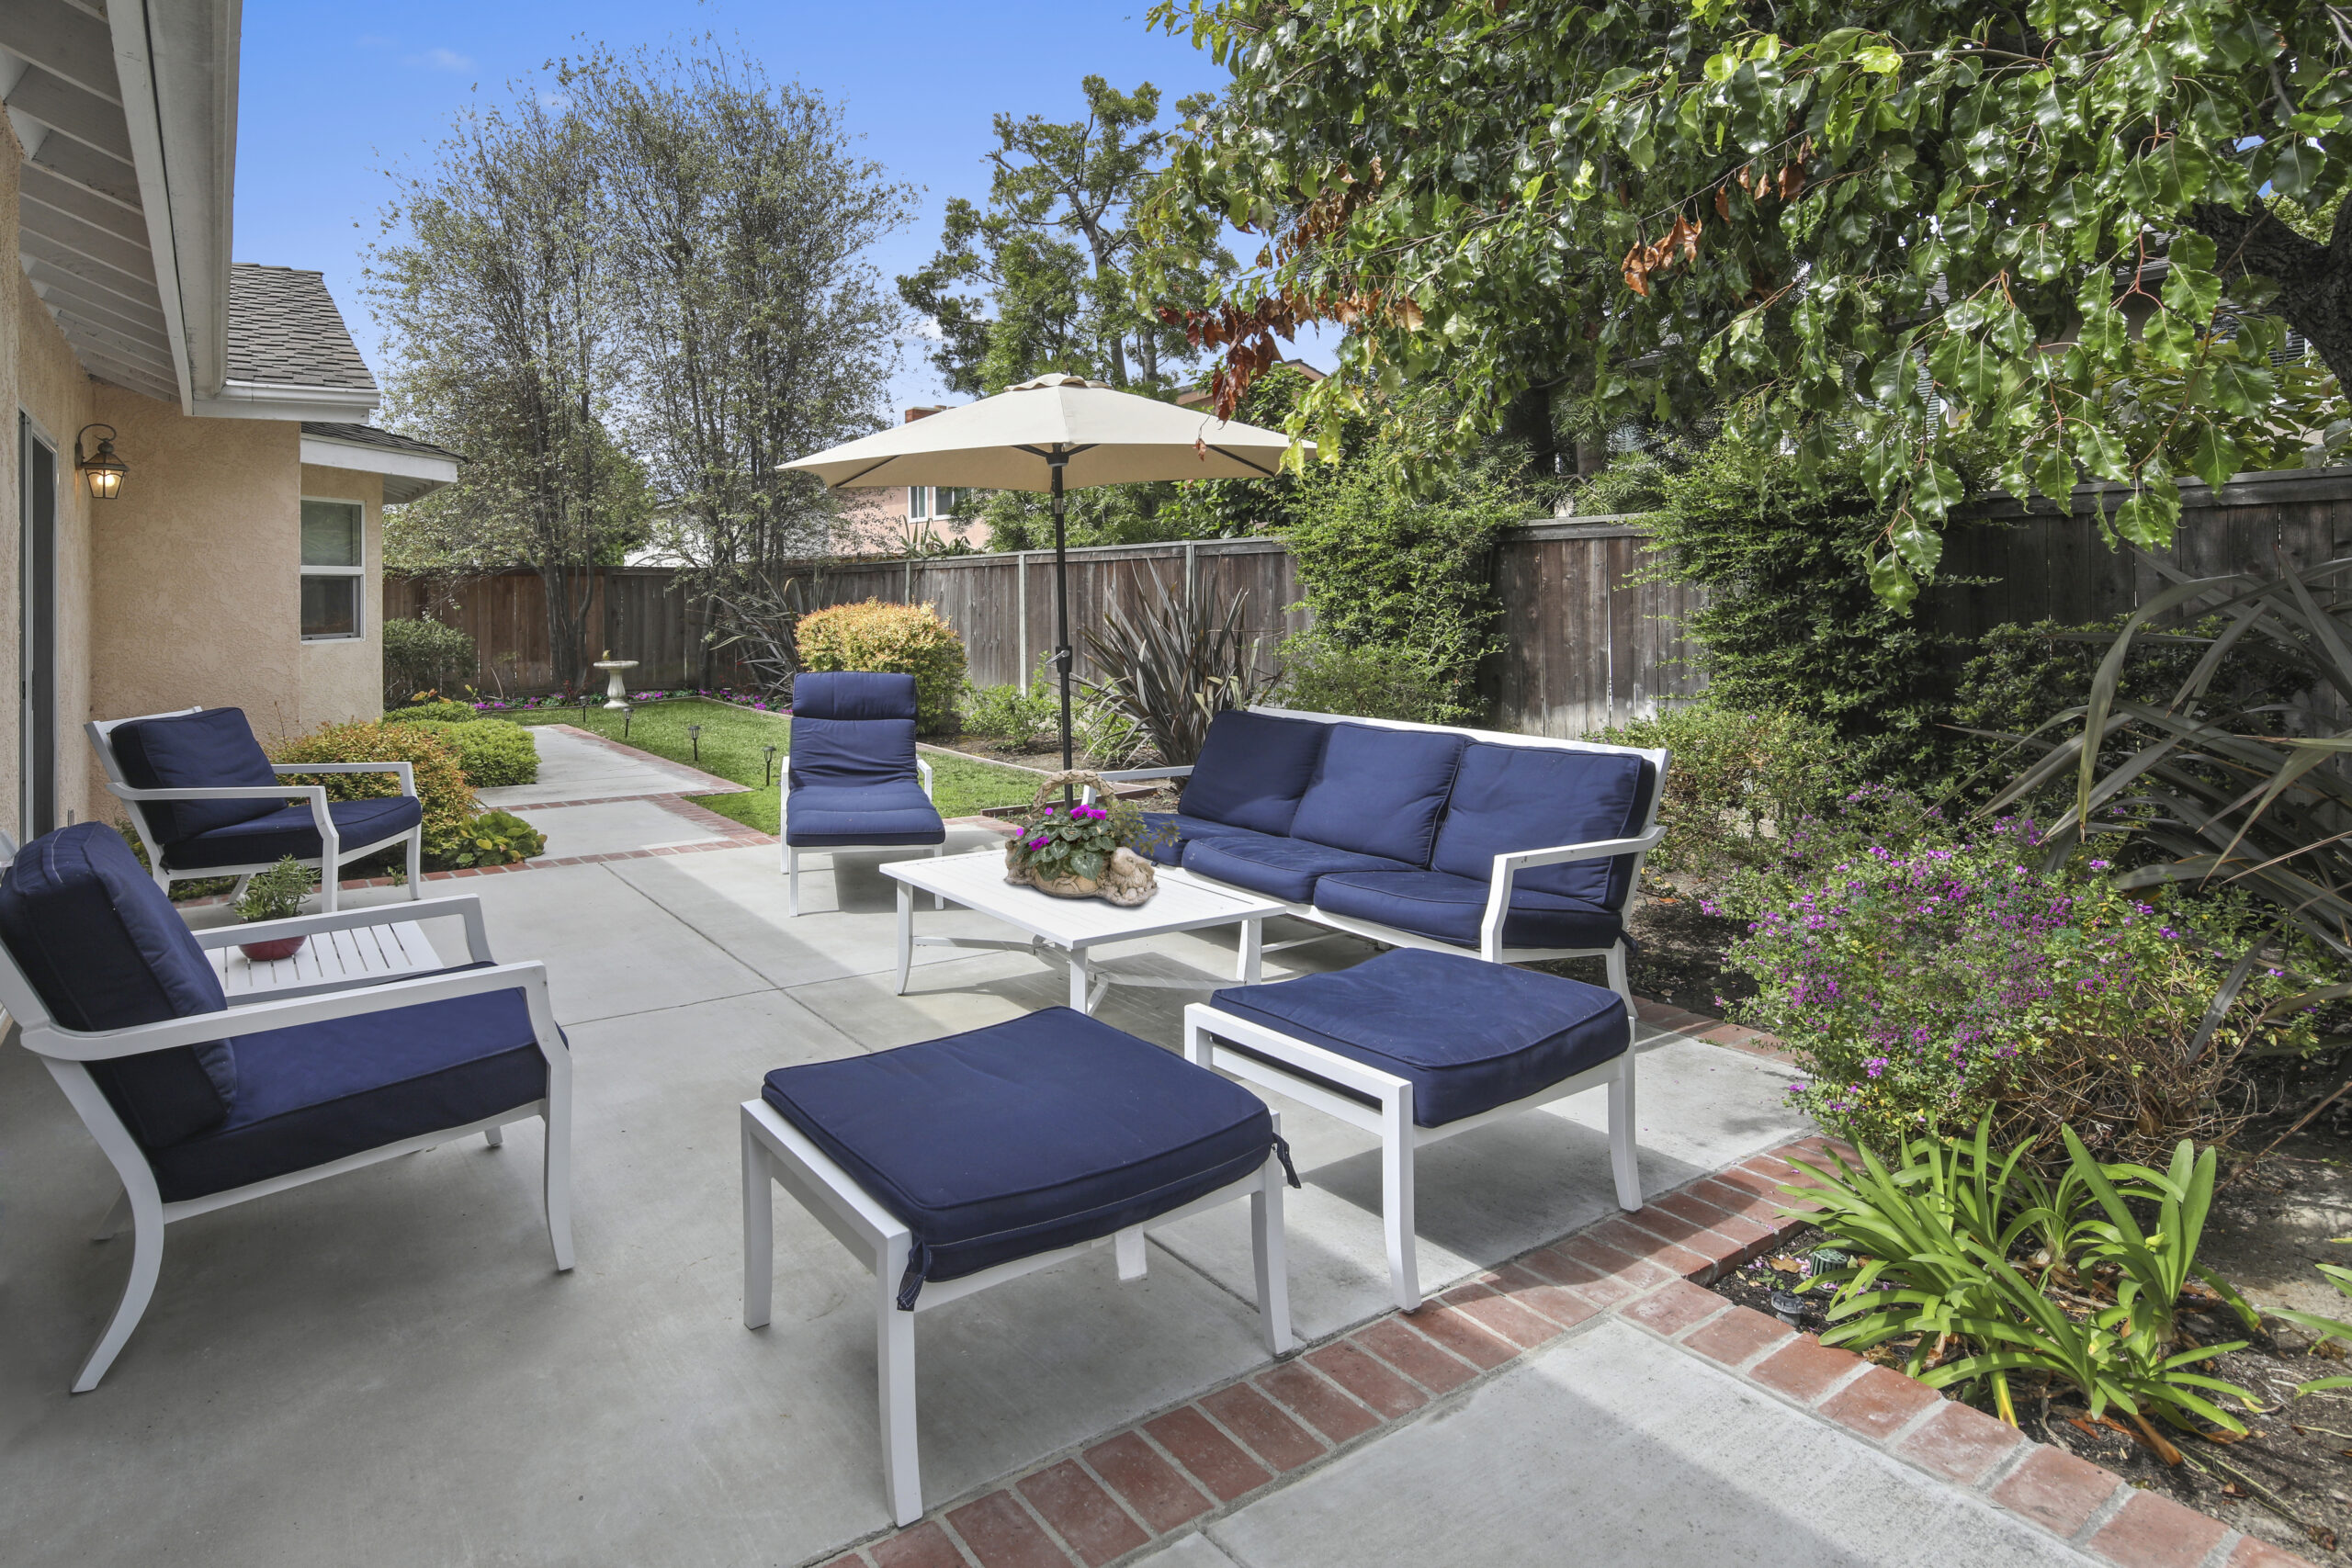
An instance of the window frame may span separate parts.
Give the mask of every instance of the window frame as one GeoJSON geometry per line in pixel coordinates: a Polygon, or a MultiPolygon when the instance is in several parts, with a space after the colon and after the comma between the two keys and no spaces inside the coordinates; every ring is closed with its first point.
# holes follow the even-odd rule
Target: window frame
{"type": "Polygon", "coordinates": [[[933,517],[933,487],[910,485],[908,489],[908,519],[911,522],[928,522],[933,517]]]}
{"type": "Polygon", "coordinates": [[[298,584],[297,623],[299,638],[306,644],[347,641],[364,641],[368,634],[368,598],[367,503],[350,497],[303,494],[299,498],[297,551],[299,578],[303,581],[315,577],[354,581],[352,631],[314,634],[300,630],[301,609],[298,584]],[[357,513],[357,527],[355,535],[356,563],[349,567],[316,566],[302,562],[300,508],[311,503],[349,507],[357,513]]]}

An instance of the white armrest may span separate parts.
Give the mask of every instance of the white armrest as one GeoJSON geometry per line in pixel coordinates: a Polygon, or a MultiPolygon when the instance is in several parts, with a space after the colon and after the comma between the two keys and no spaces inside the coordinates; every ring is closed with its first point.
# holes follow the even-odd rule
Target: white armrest
{"type": "Polygon", "coordinates": [[[930,763],[919,755],[916,760],[921,784],[927,797],[933,797],[933,772],[930,763]]]}
{"type": "Polygon", "coordinates": [[[201,948],[215,949],[246,942],[444,918],[459,918],[465,920],[469,963],[493,962],[479,896],[462,895],[438,898],[288,918],[283,919],[209,928],[192,932],[201,948]]]}
{"type": "Polygon", "coordinates": [[[1499,853],[1493,857],[1489,895],[1481,927],[1481,953],[1487,960],[1499,962],[1503,951],[1502,930],[1508,915],[1515,875],[1523,869],[1647,852],[1661,841],[1666,829],[1660,824],[1640,836],[1499,853]]]}
{"type": "Polygon", "coordinates": [[[179,1046],[200,1044],[231,1036],[334,1021],[456,998],[518,988],[532,994],[535,1018],[545,1008],[546,986],[544,964],[528,962],[391,981],[365,989],[246,1003],[214,1011],[112,1031],[83,1032],[57,1029],[26,1032],[22,1042],[38,1055],[56,1059],[84,1062],[107,1060],[179,1046]]]}
{"type": "Polygon", "coordinates": [[[406,761],[384,762],[299,763],[295,762],[277,762],[272,764],[274,771],[282,773],[303,774],[350,774],[381,773],[392,773],[399,776],[401,795],[413,796],[416,794],[413,780],[413,764],[406,761]]]}
{"type": "Polygon", "coordinates": [[[324,786],[291,784],[141,789],[109,784],[110,791],[126,801],[265,799],[285,800],[299,796],[324,801],[324,786]]]}
{"type": "Polygon", "coordinates": [[[1194,770],[1193,763],[1180,766],[1102,772],[1099,776],[1108,783],[1121,783],[1189,776],[1194,770]]]}

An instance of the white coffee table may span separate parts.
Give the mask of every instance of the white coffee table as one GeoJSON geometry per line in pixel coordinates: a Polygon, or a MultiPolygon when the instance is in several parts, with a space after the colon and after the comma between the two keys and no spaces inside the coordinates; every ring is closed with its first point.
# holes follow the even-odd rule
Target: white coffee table
{"type": "Polygon", "coordinates": [[[1174,867],[1156,866],[1158,893],[1141,907],[1123,908],[1097,898],[1061,899],[1005,880],[1001,848],[950,856],[886,863],[880,870],[897,881],[897,992],[906,993],[914,946],[932,945],[1045,953],[1049,948],[1066,956],[1070,979],[1069,1006],[1088,1013],[1111,984],[1164,988],[1207,989],[1219,983],[1214,979],[1099,973],[1089,965],[1091,949],[1155,935],[1234,925],[1240,927],[1238,979],[1246,985],[1261,978],[1263,919],[1286,911],[1282,902],[1206,884],[1174,867]],[[913,895],[919,890],[995,919],[1029,934],[1026,940],[916,935],[913,930],[913,895]]]}

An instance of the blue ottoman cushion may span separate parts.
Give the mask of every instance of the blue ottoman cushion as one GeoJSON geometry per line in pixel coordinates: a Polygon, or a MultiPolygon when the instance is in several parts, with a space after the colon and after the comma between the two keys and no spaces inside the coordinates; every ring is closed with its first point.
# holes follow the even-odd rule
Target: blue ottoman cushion
{"type": "Polygon", "coordinates": [[[761,1096],[910,1230],[914,1239],[898,1304],[910,1310],[922,1280],[957,1279],[1005,1262],[1111,1235],[1189,1203],[1258,1170],[1276,1143],[1267,1106],[1246,1089],[1180,1056],[1063,1007],[979,1030],[867,1055],[779,1069],[766,1075],[761,1096]]]}
{"type": "Polygon", "coordinates": [[[1622,997],[1600,987],[1460,955],[1399,948],[1343,971],[1216,991],[1214,1007],[1412,1082],[1416,1123],[1433,1127],[1473,1116],[1525,1097],[1623,1055],[1631,1043],[1631,1027],[1622,997]]]}

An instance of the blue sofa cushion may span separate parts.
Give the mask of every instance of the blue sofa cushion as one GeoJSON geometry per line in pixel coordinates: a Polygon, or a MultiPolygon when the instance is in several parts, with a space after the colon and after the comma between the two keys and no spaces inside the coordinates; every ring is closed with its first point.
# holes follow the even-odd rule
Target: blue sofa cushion
{"type": "Polygon", "coordinates": [[[1311,904],[1318,877],[1343,872],[1392,872],[1414,869],[1404,863],[1354,852],[1300,839],[1268,836],[1236,830],[1217,837],[1193,839],[1185,844],[1182,864],[1188,871],[1293,903],[1311,904]]]}
{"type": "MultiPolygon", "coordinates": [[[[1431,868],[1487,883],[1496,853],[1630,837],[1641,830],[1656,784],[1655,769],[1645,758],[1619,753],[1588,752],[1475,742],[1466,749],[1436,840],[1431,868]]],[[[1532,868],[1516,876],[1513,888],[1563,896],[1611,908],[1622,908],[1632,890],[1633,856],[1532,868]]]]}
{"type": "Polygon", "coordinates": [[[888,784],[917,779],[914,719],[830,719],[795,716],[791,722],[787,760],[787,785],[794,790],[814,785],[852,786],[888,784]]]}
{"type": "Polygon", "coordinates": [[[946,838],[944,821],[918,784],[910,780],[862,786],[814,785],[791,791],[786,824],[787,844],[807,847],[939,843],[946,838]]]}
{"type": "MultiPolygon", "coordinates": [[[[309,804],[305,802],[213,829],[170,846],[164,853],[164,865],[175,872],[213,867],[268,863],[288,855],[303,861],[319,858],[323,852],[309,804]]],[[[394,796],[329,802],[329,815],[336,825],[342,852],[405,834],[421,821],[421,801],[414,796],[394,796]]]]}
{"type": "Polygon", "coordinates": [[[1413,869],[1426,868],[1440,814],[1443,811],[1465,740],[1458,735],[1335,724],[1314,777],[1288,829],[1296,838],[1396,862],[1413,869]]]}
{"type": "MultiPolygon", "coordinates": [[[[59,1026],[80,1032],[104,1031],[224,1010],[227,1003],[216,971],[185,923],[113,828],[85,821],[42,836],[24,847],[0,881],[0,940],[59,1026]]],[[[136,1139],[150,1147],[172,1144],[225,1118],[238,1096],[237,1061],[230,1042],[224,1040],[90,1064],[90,1071],[136,1139]]]]}
{"type": "Polygon", "coordinates": [[[766,1075],[761,1095],[911,1231],[915,1244],[899,1304],[911,1308],[921,1280],[955,1280],[997,1264],[1102,1236],[1153,1218],[1249,1176],[1264,1163],[1274,1143],[1271,1116],[1257,1096],[1176,1055],[1065,1008],[1053,1008],[994,1026],[880,1053],[775,1070],[766,1075]]]}
{"type": "Polygon", "coordinates": [[[911,674],[881,672],[826,672],[801,674],[793,682],[791,713],[793,717],[848,720],[889,719],[913,720],[919,716],[916,680],[911,674]]]}
{"type": "Polygon", "coordinates": [[[1184,844],[1192,839],[1246,836],[1250,830],[1193,817],[1180,812],[1142,812],[1143,820],[1155,837],[1146,852],[1150,859],[1166,865],[1181,866],[1184,844]]]}
{"type": "MultiPolygon", "coordinates": [[[[126,781],[134,789],[275,786],[280,783],[241,708],[206,709],[188,715],[144,719],[117,726],[108,740],[126,781]]],[[[166,847],[203,832],[275,812],[285,803],[283,795],[248,800],[141,803],[141,813],[166,847]]]]}
{"type": "Polygon", "coordinates": [[[1347,970],[1217,991],[1211,999],[1216,1008],[1412,1082],[1416,1123],[1435,1127],[1510,1103],[1623,1055],[1632,1039],[1623,998],[1603,987],[1460,955],[1398,948],[1347,970]]]}
{"type": "Polygon", "coordinates": [[[533,1035],[524,992],[503,990],[238,1037],[240,1090],[232,1112],[219,1127],[148,1155],[164,1201],[176,1201],[240,1187],[435,1132],[463,1126],[543,1098],[547,1066],[533,1035]]]}
{"type": "MultiPolygon", "coordinates": [[[[1443,872],[1406,872],[1328,875],[1316,884],[1315,908],[1330,914],[1367,920],[1472,949],[1478,948],[1489,885],[1443,872]]],[[[1515,887],[1502,933],[1505,945],[1516,948],[1606,949],[1623,935],[1622,915],[1577,899],[1515,887]]]]}
{"type": "Polygon", "coordinates": [[[1269,834],[1289,833],[1301,799],[1311,782],[1332,725],[1312,721],[1283,718],[1230,709],[1215,714],[1194,770],[1182,789],[1182,811],[1188,817],[1269,834]]]}

